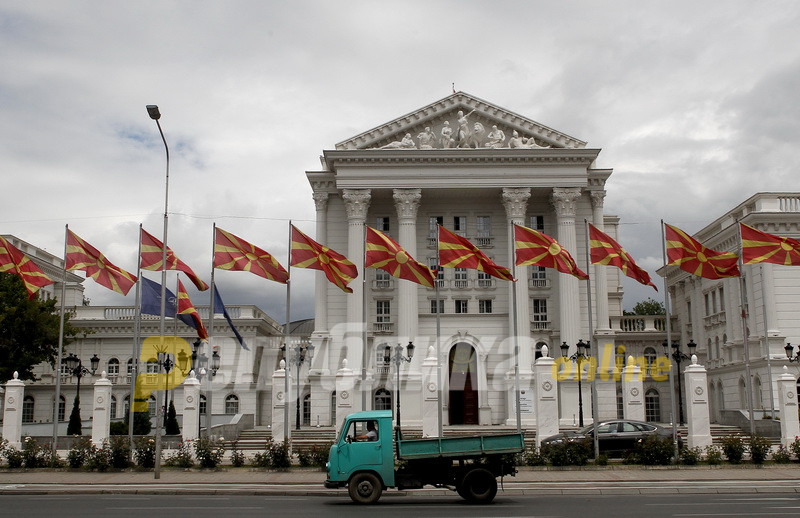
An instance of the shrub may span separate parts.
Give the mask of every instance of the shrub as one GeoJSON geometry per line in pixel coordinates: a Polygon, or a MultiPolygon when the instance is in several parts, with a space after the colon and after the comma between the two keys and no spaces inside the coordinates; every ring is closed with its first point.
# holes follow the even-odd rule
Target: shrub
{"type": "Polygon", "coordinates": [[[684,447],[681,451],[679,457],[680,463],[686,465],[697,465],[702,458],[703,452],[700,447],[691,448],[684,447]]]}
{"type": "Polygon", "coordinates": [[[87,437],[80,437],[74,441],[67,455],[67,462],[69,467],[75,469],[82,468],[90,456],[92,445],[90,439],[87,437]]]}
{"type": "Polygon", "coordinates": [[[181,431],[178,423],[177,416],[173,401],[170,401],[165,422],[165,435],[180,435],[181,431]]]}
{"type": "Polygon", "coordinates": [[[231,451],[231,463],[233,467],[242,467],[245,462],[245,457],[244,453],[238,450],[237,445],[237,441],[233,441],[231,451]]]}
{"type": "Polygon", "coordinates": [[[548,444],[542,447],[541,454],[548,462],[554,466],[583,466],[587,464],[592,452],[592,446],[591,441],[585,440],[579,441],[566,441],[556,444],[548,444]]]}
{"type": "Polygon", "coordinates": [[[607,466],[609,461],[608,456],[604,454],[600,454],[595,460],[595,465],[602,466],[607,466]]]}
{"type": "Polygon", "coordinates": [[[128,431],[129,431],[127,422],[121,421],[112,421],[110,424],[110,435],[115,436],[128,435],[128,431]]]}
{"type": "Polygon", "coordinates": [[[798,460],[800,460],[800,437],[796,436],[794,441],[790,444],[789,448],[798,460]]]}
{"type": "Polygon", "coordinates": [[[741,437],[731,435],[733,436],[722,437],[722,451],[728,461],[733,464],[737,464],[741,463],[745,452],[745,445],[741,437]]]}
{"type": "Polygon", "coordinates": [[[106,472],[111,465],[111,452],[107,442],[104,442],[102,446],[98,448],[92,445],[86,462],[86,468],[93,471],[106,472]]]}
{"type": "Polygon", "coordinates": [[[14,448],[10,446],[6,445],[3,449],[3,453],[6,459],[9,468],[15,469],[22,467],[23,463],[23,455],[21,451],[14,448]]]}
{"type": "MultiPolygon", "coordinates": [[[[140,435],[144,436],[149,434],[152,429],[152,424],[150,418],[149,411],[143,412],[134,412],[134,422],[133,431],[134,435],[140,435]]],[[[126,414],[125,418],[126,428],[128,421],[128,414],[126,414]]]]}
{"type": "Polygon", "coordinates": [[[288,440],[285,440],[281,443],[277,443],[271,440],[268,447],[270,467],[277,470],[286,471],[291,465],[291,458],[289,444],[288,440]]]}
{"type": "Polygon", "coordinates": [[[149,469],[155,466],[155,440],[147,436],[135,439],[134,444],[134,456],[137,466],[141,468],[149,469]]]}
{"type": "Polygon", "coordinates": [[[791,463],[791,455],[789,451],[785,447],[781,445],[772,455],[772,460],[777,464],[786,464],[791,463]]]}
{"type": "Polygon", "coordinates": [[[309,450],[302,449],[297,452],[298,458],[298,462],[301,467],[311,467],[311,451],[309,450]]]}
{"type": "Polygon", "coordinates": [[[674,444],[672,439],[668,437],[662,437],[655,435],[651,435],[637,443],[633,452],[633,459],[636,463],[644,465],[667,465],[671,464],[674,453],[674,444]]]}
{"type": "Polygon", "coordinates": [[[543,466],[547,464],[547,462],[545,458],[542,454],[539,448],[534,444],[530,449],[523,454],[523,463],[528,466],[543,466]]]}
{"type": "Polygon", "coordinates": [[[311,453],[313,466],[324,467],[328,461],[331,447],[334,443],[328,443],[320,447],[312,446],[311,453]]]}
{"type": "Polygon", "coordinates": [[[705,455],[707,464],[712,465],[718,465],[722,463],[722,450],[718,446],[712,445],[708,445],[705,450],[705,455]]]}
{"type": "Polygon", "coordinates": [[[252,466],[260,468],[270,468],[271,464],[269,451],[268,449],[263,452],[259,452],[254,455],[251,462],[252,466]]]}
{"type": "Polygon", "coordinates": [[[203,438],[198,438],[194,444],[196,457],[201,468],[216,468],[221,461],[225,451],[222,440],[217,440],[205,437],[203,438]]]}
{"type": "Polygon", "coordinates": [[[131,464],[130,460],[131,456],[131,449],[128,437],[122,436],[111,436],[109,441],[110,461],[112,467],[118,469],[123,469],[129,467],[131,464]]]}
{"type": "Polygon", "coordinates": [[[22,452],[23,463],[26,468],[35,468],[44,466],[43,458],[44,448],[38,444],[36,440],[30,437],[26,437],[22,444],[22,452]]]}
{"type": "Polygon", "coordinates": [[[194,460],[191,451],[190,443],[181,442],[178,447],[177,451],[173,454],[165,459],[165,465],[171,467],[190,468],[194,466],[194,460]]]}
{"type": "Polygon", "coordinates": [[[771,444],[770,440],[760,435],[753,435],[749,440],[748,449],[752,462],[759,465],[764,463],[771,448],[771,444]]]}
{"type": "Polygon", "coordinates": [[[53,451],[52,447],[43,447],[41,451],[41,466],[47,466],[53,468],[62,468],[66,466],[66,462],[59,457],[57,453],[53,451]]]}

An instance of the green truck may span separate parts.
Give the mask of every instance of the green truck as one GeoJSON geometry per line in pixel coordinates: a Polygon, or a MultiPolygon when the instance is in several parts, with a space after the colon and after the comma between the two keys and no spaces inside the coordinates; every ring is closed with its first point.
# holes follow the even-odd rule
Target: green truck
{"type": "Polygon", "coordinates": [[[524,450],[524,438],[522,433],[457,437],[416,439],[402,439],[399,432],[394,437],[391,410],[356,412],[345,419],[340,435],[330,450],[325,488],[347,487],[351,498],[355,503],[368,504],[377,502],[385,488],[395,488],[399,490],[418,489],[428,485],[453,489],[468,502],[482,504],[492,502],[497,492],[497,477],[516,474],[513,457],[524,450]]]}

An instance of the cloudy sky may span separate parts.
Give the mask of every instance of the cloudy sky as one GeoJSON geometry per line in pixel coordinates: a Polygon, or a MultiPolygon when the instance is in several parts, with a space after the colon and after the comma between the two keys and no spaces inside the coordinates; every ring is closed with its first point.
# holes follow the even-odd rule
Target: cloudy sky
{"type": "MultiPolygon", "coordinates": [[[[146,104],[158,104],[171,153],[169,245],[206,279],[210,271],[212,222],[259,245],[286,264],[287,220],[314,235],[314,208],[304,171],[319,169],[319,155],[334,144],[448,95],[452,86],[602,148],[598,165],[615,169],[607,186],[606,211],[622,217],[621,242],[651,274],[661,265],[660,218],[693,233],[757,191],[798,190],[796,148],[800,137],[800,44],[800,3],[793,1],[660,2],[622,1],[377,1],[80,2],[0,0],[0,158],[2,162],[0,233],[14,235],[62,256],[65,224],[123,268],[135,271],[138,224],[160,237],[164,204],[164,149],[155,124],[146,114],[146,104]]],[[[284,287],[242,272],[216,272],[227,304],[255,303],[283,321],[284,287]]],[[[293,270],[293,318],[312,316],[313,271],[293,270]]],[[[89,281],[85,291],[94,304],[128,304],[132,302],[89,281]]],[[[626,307],[656,292],[626,281],[626,307]]],[[[198,293],[190,292],[196,304],[208,303],[198,293]]]]}

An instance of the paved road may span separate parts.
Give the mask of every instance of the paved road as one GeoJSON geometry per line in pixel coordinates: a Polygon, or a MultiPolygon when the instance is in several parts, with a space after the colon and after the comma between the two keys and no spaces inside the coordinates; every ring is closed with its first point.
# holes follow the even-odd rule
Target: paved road
{"type": "Polygon", "coordinates": [[[496,517],[583,518],[587,516],[623,518],[671,518],[761,516],[800,516],[800,494],[762,494],[737,491],[732,494],[608,495],[585,495],[578,487],[570,497],[559,495],[521,496],[501,495],[489,506],[470,506],[456,496],[403,496],[386,494],[376,506],[355,506],[344,495],[339,496],[147,495],[0,495],[0,507],[4,516],[25,517],[55,516],[88,518],[101,517],[139,517],[149,515],[174,518],[186,517],[197,518],[228,516],[242,518],[271,516],[292,517],[334,517],[405,518],[409,516],[445,518],[470,516],[491,518],[496,517]]]}

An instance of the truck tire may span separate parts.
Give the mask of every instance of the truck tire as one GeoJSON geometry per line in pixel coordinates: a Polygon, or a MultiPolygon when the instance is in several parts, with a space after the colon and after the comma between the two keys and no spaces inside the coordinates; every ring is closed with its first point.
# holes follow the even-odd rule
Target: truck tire
{"type": "Polygon", "coordinates": [[[488,504],[493,500],[497,492],[497,482],[495,477],[489,470],[478,468],[470,471],[466,474],[457,489],[458,494],[468,502],[475,504],[488,504]]]}
{"type": "Polygon", "coordinates": [[[360,504],[374,504],[380,498],[382,491],[382,485],[377,476],[371,473],[358,473],[350,479],[348,486],[349,495],[353,502],[360,504]]]}

